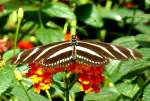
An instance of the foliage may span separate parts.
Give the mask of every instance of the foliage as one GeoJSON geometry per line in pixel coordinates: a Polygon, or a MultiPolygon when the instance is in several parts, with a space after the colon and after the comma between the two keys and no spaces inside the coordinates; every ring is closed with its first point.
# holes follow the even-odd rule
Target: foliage
{"type": "MultiPolygon", "coordinates": [[[[105,79],[99,93],[91,93],[85,94],[79,90],[80,86],[78,82],[74,82],[69,89],[69,97],[70,101],[80,100],[81,101],[136,101],[150,101],[150,69],[149,71],[150,65],[150,16],[149,12],[150,8],[150,4],[149,0],[115,0],[117,1],[109,0],[22,0],[24,1],[16,0],[0,0],[0,53],[1,57],[0,66],[0,100],[5,101],[13,100],[24,101],[48,101],[48,96],[45,92],[41,92],[41,94],[36,94],[33,90],[31,81],[24,76],[28,69],[27,65],[18,65],[15,69],[13,64],[12,66],[8,61],[12,56],[20,51],[18,47],[14,53],[13,44],[16,38],[15,35],[16,29],[18,28],[17,23],[18,23],[17,12],[18,8],[22,7],[24,11],[24,16],[21,20],[21,24],[17,41],[26,40],[30,42],[33,46],[37,46],[60,41],[64,41],[67,31],[71,31],[69,24],[73,19],[77,19],[77,26],[76,33],[80,40],[85,39],[104,41],[123,46],[136,49],[143,54],[143,59],[138,60],[134,61],[133,60],[125,61],[112,60],[110,63],[105,66],[105,70],[104,75],[105,79]],[[16,69],[20,72],[23,77],[21,80],[16,79],[14,72],[16,69]]],[[[65,100],[64,91],[64,81],[65,72],[56,74],[53,78],[53,83],[49,91],[51,95],[53,101],[61,100],[65,100]]],[[[69,79],[73,80],[71,79],[77,76],[72,75],[69,79]]]]}

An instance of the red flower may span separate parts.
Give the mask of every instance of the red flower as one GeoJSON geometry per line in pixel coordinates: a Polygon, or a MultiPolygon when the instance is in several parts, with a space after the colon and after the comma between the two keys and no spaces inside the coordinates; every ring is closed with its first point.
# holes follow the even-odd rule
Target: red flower
{"type": "Polygon", "coordinates": [[[65,38],[64,36],[65,41],[70,41],[72,36],[71,35],[70,31],[69,33],[68,31],[65,35],[65,38]]]}
{"type": "Polygon", "coordinates": [[[18,44],[18,48],[22,49],[26,49],[33,48],[33,46],[30,42],[25,40],[21,40],[18,44]]]}
{"type": "Polygon", "coordinates": [[[0,12],[3,12],[4,10],[4,5],[2,4],[0,4],[0,12]]]}
{"type": "Polygon", "coordinates": [[[33,85],[35,92],[40,93],[41,90],[48,90],[50,88],[52,81],[53,74],[59,72],[64,71],[64,69],[62,68],[52,68],[48,69],[50,68],[45,68],[39,65],[39,63],[33,63],[29,64],[29,70],[27,74],[26,72],[26,77],[29,78],[31,78],[33,83],[34,83],[33,85]]]}
{"type": "Polygon", "coordinates": [[[1,59],[2,53],[6,51],[10,48],[11,48],[12,42],[6,39],[0,39],[0,61],[1,59]]]}
{"type": "Polygon", "coordinates": [[[48,90],[50,87],[52,80],[52,73],[50,73],[50,72],[46,70],[47,69],[42,67],[37,63],[31,63],[33,64],[29,64],[29,70],[27,74],[26,73],[26,77],[31,78],[33,83],[35,83],[33,85],[35,92],[40,93],[41,90],[48,90]]]}
{"type": "Polygon", "coordinates": [[[93,92],[93,91],[95,92],[99,92],[100,88],[99,88],[101,83],[103,82],[104,77],[102,75],[103,71],[103,67],[101,66],[96,66],[98,67],[91,66],[80,64],[75,63],[77,64],[72,64],[66,68],[68,69],[66,70],[73,72],[71,73],[75,73],[79,74],[79,76],[78,80],[81,85],[81,88],[80,89],[86,93],[93,92]]]}
{"type": "Polygon", "coordinates": [[[127,8],[131,8],[135,6],[136,5],[131,2],[128,2],[123,5],[127,8]]]}
{"type": "MultiPolygon", "coordinates": [[[[70,41],[72,38],[72,36],[70,32],[67,32],[65,35],[64,39],[66,40],[64,41],[70,41]]],[[[79,40],[79,37],[77,35],[77,40],[79,40]]]]}

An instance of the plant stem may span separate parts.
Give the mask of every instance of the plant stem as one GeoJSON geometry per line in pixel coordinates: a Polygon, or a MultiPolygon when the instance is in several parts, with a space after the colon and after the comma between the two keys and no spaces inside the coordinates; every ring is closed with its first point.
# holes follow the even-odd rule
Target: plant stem
{"type": "Polygon", "coordinates": [[[52,101],[52,98],[48,90],[45,90],[46,93],[48,97],[49,101],[52,101]]]}
{"type": "Polygon", "coordinates": [[[29,101],[32,101],[29,95],[28,94],[28,93],[25,88],[21,81],[19,79],[19,83],[25,92],[27,96],[29,101]]]}
{"type": "Polygon", "coordinates": [[[106,3],[105,9],[108,11],[110,11],[112,5],[112,1],[111,0],[107,0],[106,3]]]}
{"type": "Polygon", "coordinates": [[[66,21],[66,23],[64,25],[63,29],[63,33],[66,34],[67,32],[68,25],[68,21],[66,21]]]}
{"type": "Polygon", "coordinates": [[[22,19],[23,18],[18,18],[18,21],[16,30],[14,43],[13,56],[15,55],[15,50],[17,46],[18,36],[21,23],[22,19]]]}
{"type": "Polygon", "coordinates": [[[44,25],[43,24],[41,14],[39,9],[38,11],[37,14],[38,12],[38,17],[40,25],[40,27],[44,28],[44,25]]]}
{"type": "Polygon", "coordinates": [[[64,79],[65,83],[64,81],[65,85],[65,93],[66,101],[69,101],[69,84],[68,86],[69,83],[67,75],[68,74],[67,71],[64,79]]]}
{"type": "Polygon", "coordinates": [[[72,36],[76,35],[76,30],[77,20],[76,19],[72,19],[70,22],[71,27],[70,30],[72,36]]]}

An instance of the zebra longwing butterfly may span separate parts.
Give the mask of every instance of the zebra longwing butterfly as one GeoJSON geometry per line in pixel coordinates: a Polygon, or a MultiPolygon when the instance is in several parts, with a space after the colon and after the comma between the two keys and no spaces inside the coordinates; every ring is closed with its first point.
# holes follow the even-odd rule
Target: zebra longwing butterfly
{"type": "Polygon", "coordinates": [[[129,48],[125,48],[120,46],[114,45],[108,43],[100,42],[96,42],[90,41],[92,42],[86,41],[77,41],[75,36],[73,36],[71,42],[67,41],[54,43],[43,46],[37,47],[23,51],[17,55],[12,58],[12,63],[15,64],[27,64],[35,62],[39,62],[40,65],[47,67],[63,67],[72,63],[73,62],[82,63],[84,64],[97,66],[106,64],[108,63],[110,59],[119,60],[126,60],[130,58],[135,60],[139,58],[142,58],[142,55],[138,52],[135,50],[129,48]]]}

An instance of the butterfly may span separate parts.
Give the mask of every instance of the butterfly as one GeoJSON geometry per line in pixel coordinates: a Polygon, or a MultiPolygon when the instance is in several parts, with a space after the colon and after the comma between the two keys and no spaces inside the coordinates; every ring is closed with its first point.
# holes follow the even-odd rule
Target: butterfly
{"type": "Polygon", "coordinates": [[[78,41],[76,37],[77,36],[72,36],[72,37],[71,41],[67,41],[52,43],[42,46],[32,48],[32,49],[25,50],[13,57],[11,62],[14,64],[27,64],[35,62],[39,62],[39,64],[45,67],[64,67],[74,62],[82,64],[90,65],[95,66],[103,65],[108,63],[110,59],[111,60],[126,60],[130,58],[135,60],[141,58],[142,58],[142,54],[137,51],[133,49],[127,48],[120,46],[115,45],[108,43],[101,42],[87,41],[78,41]]]}

